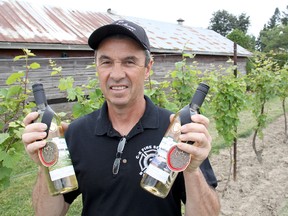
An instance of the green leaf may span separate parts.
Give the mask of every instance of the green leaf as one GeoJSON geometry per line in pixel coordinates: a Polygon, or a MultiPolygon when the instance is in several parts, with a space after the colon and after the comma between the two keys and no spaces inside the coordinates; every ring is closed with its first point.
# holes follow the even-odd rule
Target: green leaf
{"type": "Polygon", "coordinates": [[[75,90],[75,89],[70,88],[68,89],[67,90],[68,96],[67,97],[69,100],[74,101],[76,99],[77,93],[75,90]]]}
{"type": "Polygon", "coordinates": [[[58,115],[61,119],[65,117],[66,115],[67,117],[67,113],[63,112],[60,112],[56,114],[58,114],[58,115]]]}
{"type": "Polygon", "coordinates": [[[0,167],[0,191],[2,191],[8,187],[9,187],[10,183],[10,176],[12,172],[12,169],[10,168],[4,167],[0,167]]]}
{"type": "Polygon", "coordinates": [[[6,84],[9,85],[13,84],[18,81],[19,81],[19,79],[25,76],[25,72],[23,71],[19,71],[19,72],[11,74],[8,78],[7,77],[6,84]]]}
{"type": "Polygon", "coordinates": [[[9,125],[10,128],[15,128],[19,127],[19,124],[15,122],[10,122],[9,125]]]}
{"type": "Polygon", "coordinates": [[[9,133],[0,133],[0,145],[6,141],[9,137],[9,133]]]}
{"type": "Polygon", "coordinates": [[[66,78],[62,78],[59,80],[59,84],[58,88],[62,91],[72,88],[73,88],[74,78],[72,77],[68,77],[66,78]]]}
{"type": "Polygon", "coordinates": [[[18,85],[14,86],[11,86],[8,90],[7,96],[5,97],[10,98],[21,93],[22,89],[22,87],[18,85]]]}
{"type": "Polygon", "coordinates": [[[25,54],[30,57],[32,56],[33,57],[36,55],[30,51],[32,50],[30,50],[25,48],[23,49],[22,49],[25,54]]]}
{"type": "Polygon", "coordinates": [[[2,151],[0,151],[0,161],[2,161],[3,166],[9,168],[14,168],[17,163],[20,156],[21,155],[14,150],[16,149],[10,148],[8,152],[2,151]]]}
{"type": "Polygon", "coordinates": [[[52,71],[51,73],[51,77],[52,76],[56,75],[60,72],[56,71],[52,71]]]}
{"type": "Polygon", "coordinates": [[[39,69],[41,67],[39,63],[34,62],[30,64],[29,68],[34,69],[39,69]]]}
{"type": "Polygon", "coordinates": [[[72,112],[74,117],[76,118],[81,116],[82,114],[82,110],[83,106],[82,108],[81,104],[77,103],[75,103],[72,108],[72,112]]]}
{"type": "Polygon", "coordinates": [[[189,58],[193,58],[194,55],[193,54],[185,53],[181,56],[189,58]]]}
{"type": "Polygon", "coordinates": [[[16,61],[18,61],[20,59],[27,58],[27,56],[25,55],[18,55],[20,56],[15,56],[13,60],[16,61]]]}
{"type": "Polygon", "coordinates": [[[7,88],[1,88],[0,91],[0,98],[5,98],[7,96],[8,90],[7,88]]]}

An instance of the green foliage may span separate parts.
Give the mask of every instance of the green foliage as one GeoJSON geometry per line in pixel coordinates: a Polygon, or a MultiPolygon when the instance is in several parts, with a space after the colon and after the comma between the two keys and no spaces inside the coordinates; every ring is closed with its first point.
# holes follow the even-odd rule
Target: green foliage
{"type": "MultiPolygon", "coordinates": [[[[282,98],[287,98],[287,87],[287,65],[280,70],[274,58],[267,55],[263,55],[257,54],[256,57],[251,59],[251,70],[248,75],[235,78],[233,73],[236,68],[232,66],[227,69],[220,68],[202,73],[198,68],[197,62],[187,63],[191,58],[193,61],[193,55],[184,54],[182,61],[176,62],[174,70],[168,73],[166,80],[161,82],[149,79],[145,86],[145,94],[149,96],[157,106],[163,107],[175,112],[190,102],[193,93],[200,82],[203,81],[210,85],[210,90],[207,99],[208,103],[204,103],[205,108],[208,108],[215,123],[217,131],[223,138],[227,146],[238,136],[237,129],[240,121],[239,114],[245,108],[245,104],[250,104],[257,123],[256,129],[261,131],[265,126],[267,122],[266,113],[263,112],[265,103],[276,95],[282,98]],[[246,82],[251,92],[246,93],[246,82]]],[[[28,50],[24,50],[25,55],[15,57],[15,60],[23,59],[26,61],[25,70],[16,72],[12,74],[7,78],[6,82],[9,88],[0,88],[0,112],[1,116],[0,127],[1,131],[0,136],[0,190],[5,188],[9,185],[9,181],[13,168],[15,168],[15,161],[19,160],[19,153],[23,151],[23,147],[21,143],[21,136],[23,129],[22,121],[27,112],[30,112],[33,105],[32,103],[28,104],[26,102],[30,92],[27,88],[28,78],[28,72],[41,66],[37,63],[28,64],[28,58],[35,55],[28,50]]],[[[51,72],[51,76],[60,75],[58,87],[60,91],[65,91],[67,99],[74,102],[72,110],[73,114],[73,118],[77,118],[99,108],[103,104],[104,100],[102,93],[99,87],[99,82],[97,76],[91,78],[84,84],[80,86],[76,86],[73,76],[64,77],[62,74],[62,67],[50,60],[51,72]]]]}
{"type": "Polygon", "coordinates": [[[159,82],[155,80],[151,80],[151,76],[153,75],[153,71],[152,70],[150,71],[149,82],[145,84],[144,94],[148,96],[157,106],[169,109],[170,110],[176,112],[179,108],[173,103],[168,100],[166,95],[170,84],[168,81],[165,81],[159,82]]]}
{"type": "Polygon", "coordinates": [[[282,106],[284,117],[284,129],[285,135],[284,142],[287,142],[288,140],[288,127],[287,122],[286,107],[285,102],[288,96],[288,64],[286,64],[280,69],[279,73],[279,77],[276,88],[276,95],[279,96],[282,102],[282,106]]]}
{"type": "Polygon", "coordinates": [[[281,16],[279,8],[276,8],[273,15],[268,22],[267,29],[272,29],[277,26],[281,23],[281,16]]]}
{"type": "Polygon", "coordinates": [[[197,64],[198,63],[194,62],[190,65],[186,64],[187,58],[194,58],[194,55],[184,54],[183,57],[182,61],[178,62],[175,63],[175,70],[171,71],[168,75],[167,79],[171,79],[170,88],[171,88],[169,93],[168,94],[168,98],[172,101],[174,101],[174,103],[178,109],[181,108],[190,103],[192,95],[192,94],[196,89],[200,81],[199,75],[200,77],[201,71],[197,68],[197,64]]]}
{"type": "Polygon", "coordinates": [[[274,51],[282,51],[287,52],[288,50],[288,26],[277,26],[271,29],[263,30],[260,33],[259,41],[260,40],[259,46],[260,51],[262,51],[268,53],[273,50],[274,51]]]}
{"type": "Polygon", "coordinates": [[[97,77],[89,79],[87,84],[83,84],[82,86],[75,86],[73,76],[63,77],[62,72],[62,67],[60,66],[58,67],[55,61],[50,60],[50,66],[52,70],[51,75],[52,76],[56,75],[60,75],[59,83],[58,87],[60,91],[66,91],[68,101],[76,101],[72,108],[72,114],[75,119],[86,114],[90,113],[94,110],[99,108],[104,102],[104,98],[101,91],[99,87],[99,83],[97,77]]]}
{"type": "Polygon", "coordinates": [[[288,4],[286,7],[286,11],[282,11],[282,14],[281,21],[283,25],[288,25],[288,4]]]}
{"type": "Polygon", "coordinates": [[[244,77],[235,77],[234,72],[235,67],[231,66],[225,70],[225,75],[217,73],[210,73],[210,83],[213,87],[213,96],[209,108],[213,110],[213,114],[212,115],[215,120],[216,128],[219,134],[223,137],[225,142],[228,146],[238,137],[237,130],[240,121],[239,118],[239,114],[245,107],[246,97],[247,99],[246,90],[246,85],[244,77]]]}
{"type": "Polygon", "coordinates": [[[261,139],[263,136],[262,129],[266,126],[267,120],[267,114],[265,110],[265,105],[267,101],[276,95],[276,93],[278,78],[277,74],[279,70],[279,67],[271,57],[266,57],[268,56],[259,52],[255,57],[253,61],[253,68],[247,77],[247,82],[252,93],[253,98],[252,101],[253,109],[252,111],[257,122],[257,126],[255,130],[253,145],[255,148],[255,139],[257,134],[261,139]]]}
{"type": "Polygon", "coordinates": [[[263,136],[263,130],[267,123],[267,113],[265,110],[265,108],[267,101],[276,95],[278,73],[279,69],[278,65],[272,60],[274,59],[266,55],[258,52],[254,59],[254,66],[247,78],[247,82],[249,83],[249,88],[251,92],[252,90],[253,95],[252,102],[252,107],[253,107],[252,111],[257,122],[257,125],[255,129],[253,139],[252,146],[259,162],[262,163],[262,156],[263,148],[257,151],[256,144],[256,137],[259,136],[262,140],[263,136]]]}
{"type": "Polygon", "coordinates": [[[275,84],[277,85],[275,90],[278,97],[279,96],[282,100],[288,97],[288,64],[285,64],[279,71],[278,76],[280,77],[276,80],[279,81],[275,84]]]}
{"type": "Polygon", "coordinates": [[[245,33],[246,35],[249,26],[250,24],[249,16],[247,17],[245,13],[240,14],[238,17],[232,14],[228,13],[228,11],[224,10],[218,10],[212,14],[212,18],[210,19],[209,28],[220,34],[225,37],[227,35],[234,29],[238,29],[245,33]]]}
{"type": "Polygon", "coordinates": [[[256,40],[255,42],[255,37],[253,36],[246,35],[244,32],[238,29],[234,29],[232,32],[227,35],[227,38],[231,40],[244,48],[249,50],[251,51],[255,50],[256,40]]]}
{"type": "Polygon", "coordinates": [[[24,71],[19,71],[11,74],[6,80],[7,88],[1,88],[0,91],[0,191],[8,187],[10,183],[10,177],[12,170],[15,166],[15,164],[19,158],[20,154],[20,150],[22,145],[21,136],[23,129],[22,121],[24,116],[30,111],[33,104],[27,104],[26,101],[30,93],[27,89],[28,77],[28,71],[39,68],[40,66],[39,64],[34,62],[30,64],[28,62],[28,58],[35,55],[28,50],[23,48],[24,55],[21,55],[14,58],[15,62],[21,59],[25,59],[24,71]]]}
{"type": "Polygon", "coordinates": [[[271,51],[272,50],[277,52],[282,50],[283,51],[287,53],[288,49],[288,16],[287,9],[288,11],[288,6],[286,6],[286,12],[284,11],[280,12],[280,11],[277,7],[274,12],[274,13],[270,19],[269,19],[268,23],[264,25],[263,29],[260,32],[259,37],[257,41],[258,50],[263,51],[267,53],[271,51]]]}

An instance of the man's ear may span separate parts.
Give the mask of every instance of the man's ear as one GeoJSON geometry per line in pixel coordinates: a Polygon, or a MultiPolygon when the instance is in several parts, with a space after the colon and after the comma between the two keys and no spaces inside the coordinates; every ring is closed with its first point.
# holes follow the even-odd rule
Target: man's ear
{"type": "Polygon", "coordinates": [[[150,76],[150,72],[151,72],[154,61],[152,59],[148,64],[146,68],[145,75],[145,79],[146,79],[150,76]]]}

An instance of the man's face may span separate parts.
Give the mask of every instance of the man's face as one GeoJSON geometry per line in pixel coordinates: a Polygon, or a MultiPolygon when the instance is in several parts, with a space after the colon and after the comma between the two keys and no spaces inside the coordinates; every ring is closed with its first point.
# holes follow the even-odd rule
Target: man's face
{"type": "Polygon", "coordinates": [[[145,67],[145,53],[138,43],[129,38],[115,38],[111,37],[102,41],[97,50],[96,65],[100,83],[100,87],[109,105],[115,106],[118,108],[135,105],[138,101],[143,99],[144,93],[144,80],[149,76],[149,72],[152,66],[152,62],[149,63],[147,67],[145,67]]]}

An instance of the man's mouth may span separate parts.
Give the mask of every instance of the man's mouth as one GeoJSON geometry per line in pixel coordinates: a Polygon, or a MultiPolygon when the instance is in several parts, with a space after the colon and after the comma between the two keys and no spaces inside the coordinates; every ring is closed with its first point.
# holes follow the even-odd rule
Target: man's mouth
{"type": "Polygon", "coordinates": [[[111,86],[110,89],[115,90],[122,90],[128,88],[127,86],[111,86]]]}

